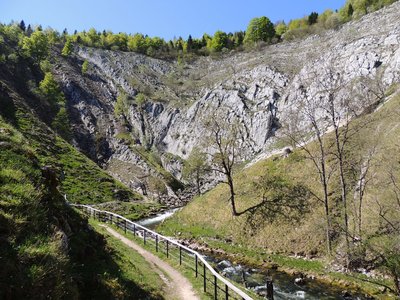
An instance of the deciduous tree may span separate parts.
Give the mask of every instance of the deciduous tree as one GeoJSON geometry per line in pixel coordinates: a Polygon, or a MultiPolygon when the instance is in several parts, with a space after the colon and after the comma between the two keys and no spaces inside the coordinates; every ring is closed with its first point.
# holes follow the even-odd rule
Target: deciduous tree
{"type": "Polygon", "coordinates": [[[197,194],[200,195],[201,193],[201,185],[205,175],[211,170],[207,162],[207,154],[203,152],[198,148],[194,148],[190,154],[187,160],[185,161],[182,173],[183,177],[194,182],[197,190],[197,194]]]}
{"type": "Polygon", "coordinates": [[[245,43],[253,43],[261,41],[267,42],[271,41],[274,36],[275,36],[275,29],[273,23],[267,17],[263,16],[264,17],[257,18],[253,18],[250,22],[247,28],[244,40],[245,43]]]}
{"type": "Polygon", "coordinates": [[[233,177],[236,164],[242,156],[241,146],[243,126],[236,120],[232,120],[229,122],[221,110],[219,115],[217,114],[206,120],[205,124],[206,131],[209,138],[206,139],[206,144],[209,150],[208,154],[211,156],[211,170],[212,170],[223,175],[225,179],[223,182],[229,186],[229,200],[233,216],[238,216],[239,214],[236,208],[235,196],[236,196],[235,186],[233,177]]]}

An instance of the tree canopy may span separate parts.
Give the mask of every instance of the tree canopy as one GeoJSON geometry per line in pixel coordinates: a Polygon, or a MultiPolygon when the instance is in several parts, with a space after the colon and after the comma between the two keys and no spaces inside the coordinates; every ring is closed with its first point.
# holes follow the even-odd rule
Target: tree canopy
{"type": "Polygon", "coordinates": [[[68,56],[72,53],[73,47],[71,40],[71,39],[68,38],[66,41],[64,46],[62,50],[62,55],[64,56],[68,56]]]}
{"type": "Polygon", "coordinates": [[[45,75],[44,79],[39,83],[39,90],[42,95],[43,96],[49,101],[52,103],[64,102],[64,96],[60,89],[58,84],[55,80],[51,72],[46,72],[45,75]]]}
{"type": "Polygon", "coordinates": [[[25,55],[29,57],[31,57],[37,62],[39,62],[44,59],[48,56],[49,48],[49,43],[47,35],[42,31],[34,31],[30,37],[24,37],[22,41],[22,51],[23,49],[25,55]]]}
{"type": "Polygon", "coordinates": [[[272,39],[275,35],[275,29],[273,23],[267,17],[263,16],[264,17],[257,18],[253,18],[250,22],[247,28],[244,41],[246,42],[244,43],[253,43],[261,41],[268,42],[272,40],[272,39]]]}

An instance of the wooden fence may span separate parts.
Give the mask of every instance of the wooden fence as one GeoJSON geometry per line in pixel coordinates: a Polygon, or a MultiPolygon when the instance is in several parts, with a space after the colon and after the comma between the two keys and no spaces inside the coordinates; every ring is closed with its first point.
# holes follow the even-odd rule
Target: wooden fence
{"type": "Polygon", "coordinates": [[[135,237],[139,237],[143,240],[143,244],[154,246],[155,251],[165,254],[167,258],[175,259],[181,265],[185,266],[193,271],[195,277],[203,281],[203,291],[212,295],[215,300],[220,299],[239,299],[252,300],[252,298],[219,274],[204,258],[201,254],[171,239],[161,235],[143,226],[129,220],[117,214],[111,212],[99,210],[87,205],[69,204],[79,209],[89,216],[102,222],[107,222],[115,225],[122,229],[126,233],[132,233],[135,237]]]}

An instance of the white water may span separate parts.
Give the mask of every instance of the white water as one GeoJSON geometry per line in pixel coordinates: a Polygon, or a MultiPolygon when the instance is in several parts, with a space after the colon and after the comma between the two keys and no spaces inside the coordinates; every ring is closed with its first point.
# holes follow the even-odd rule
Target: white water
{"type": "Polygon", "coordinates": [[[176,209],[169,210],[162,213],[155,215],[157,216],[147,218],[139,221],[138,224],[149,228],[153,228],[157,225],[164,221],[166,219],[172,216],[176,211],[180,210],[180,208],[174,208],[176,209]]]}

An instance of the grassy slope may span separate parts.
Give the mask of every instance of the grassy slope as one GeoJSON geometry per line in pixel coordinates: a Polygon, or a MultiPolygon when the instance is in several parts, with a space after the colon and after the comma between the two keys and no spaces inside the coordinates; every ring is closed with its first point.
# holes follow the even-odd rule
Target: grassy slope
{"type": "MultiPolygon", "coordinates": [[[[324,262],[298,260],[284,257],[289,254],[316,254],[320,256],[324,256],[325,246],[323,208],[319,202],[310,197],[307,205],[310,211],[301,215],[294,222],[289,222],[285,216],[277,217],[272,220],[266,215],[246,214],[239,217],[232,217],[228,204],[228,191],[227,186],[221,184],[206,194],[196,199],[181,211],[163,224],[162,229],[166,234],[183,236],[188,238],[194,237],[214,247],[218,247],[259,264],[263,261],[274,261],[286,268],[292,268],[309,272],[324,273],[324,262]]],[[[400,102],[400,97],[399,94],[378,111],[354,122],[365,121],[366,117],[371,121],[370,125],[363,128],[356,138],[356,146],[352,150],[351,154],[354,158],[359,154],[359,150],[366,145],[371,145],[378,141],[379,147],[375,156],[376,160],[372,172],[374,179],[368,190],[363,207],[364,219],[364,232],[370,233],[377,229],[379,218],[376,197],[383,199],[391,193],[387,188],[387,171],[389,167],[398,164],[398,138],[400,134],[400,127],[398,122],[400,102]]],[[[310,161],[306,159],[301,151],[296,151],[287,158],[275,157],[262,161],[253,166],[238,173],[235,178],[237,193],[237,206],[239,212],[260,202],[261,192],[255,183],[260,182],[265,175],[274,176],[292,184],[302,184],[315,193],[318,193],[317,177],[310,161]]],[[[339,213],[338,204],[338,186],[335,182],[337,177],[335,173],[331,183],[331,206],[334,212],[339,213]]],[[[343,240],[339,238],[334,241],[338,252],[343,246],[343,240]]],[[[373,292],[377,292],[376,287],[368,286],[373,292]]],[[[332,275],[340,279],[342,275],[332,275]]]]}
{"type": "Polygon", "coordinates": [[[0,117],[0,265],[0,298],[31,299],[58,298],[78,299],[105,299],[138,298],[162,299],[158,288],[154,284],[156,276],[145,271],[148,267],[144,261],[119,249],[117,245],[112,240],[108,244],[102,237],[87,226],[87,221],[66,205],[61,194],[51,188],[42,176],[40,160],[37,156],[35,146],[13,127],[9,125],[0,117]],[[144,278],[138,278],[140,273],[144,278]],[[115,250],[110,249],[115,246],[115,250]]]}
{"type": "Polygon", "coordinates": [[[62,176],[61,191],[67,195],[69,201],[79,203],[93,203],[106,202],[116,200],[135,200],[140,199],[139,195],[133,193],[102,170],[93,162],[88,158],[79,152],[61,138],[57,136],[32,114],[22,106],[17,108],[15,119],[16,119],[16,127],[29,139],[31,146],[37,153],[41,164],[56,166],[59,170],[62,176]]]}

